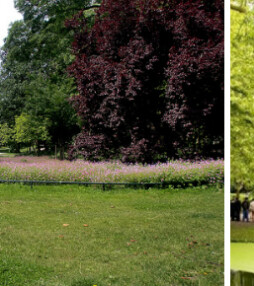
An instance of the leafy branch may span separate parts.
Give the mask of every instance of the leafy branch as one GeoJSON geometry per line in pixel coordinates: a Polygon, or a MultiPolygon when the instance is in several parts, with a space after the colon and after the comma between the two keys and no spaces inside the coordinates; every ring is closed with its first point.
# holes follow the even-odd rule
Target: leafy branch
{"type": "Polygon", "coordinates": [[[233,10],[237,11],[241,13],[246,13],[247,12],[246,8],[242,7],[243,6],[238,6],[234,4],[230,4],[230,8],[233,10]]]}

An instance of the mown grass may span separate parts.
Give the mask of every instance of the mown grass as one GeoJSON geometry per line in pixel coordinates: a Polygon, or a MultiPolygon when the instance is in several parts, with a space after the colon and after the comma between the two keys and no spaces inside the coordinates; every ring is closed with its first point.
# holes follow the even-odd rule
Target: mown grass
{"type": "Polygon", "coordinates": [[[6,157],[11,158],[15,156],[16,155],[15,153],[11,153],[9,148],[5,147],[0,147],[0,157],[6,157]]]}
{"type": "Polygon", "coordinates": [[[244,271],[253,272],[254,266],[253,258],[254,242],[254,225],[252,222],[246,223],[248,222],[243,222],[231,221],[231,251],[230,249],[231,255],[231,269],[244,271]]]}
{"type": "Polygon", "coordinates": [[[254,243],[254,223],[252,222],[246,223],[248,222],[242,222],[232,221],[231,224],[231,242],[250,242],[254,243]]]}
{"type": "Polygon", "coordinates": [[[98,188],[87,188],[75,186],[42,186],[0,185],[0,285],[10,286],[37,285],[85,286],[96,285],[100,286],[111,285],[223,285],[223,192],[213,187],[194,188],[173,190],[167,189],[163,190],[153,189],[146,190],[124,189],[115,188],[105,192],[98,188]]]}
{"type": "MultiPolygon", "coordinates": [[[[253,258],[254,244],[252,243],[231,243],[231,269],[236,270],[238,270],[246,272],[254,272],[254,263],[253,258]]],[[[252,285],[246,282],[246,283],[241,285],[252,285]]]]}

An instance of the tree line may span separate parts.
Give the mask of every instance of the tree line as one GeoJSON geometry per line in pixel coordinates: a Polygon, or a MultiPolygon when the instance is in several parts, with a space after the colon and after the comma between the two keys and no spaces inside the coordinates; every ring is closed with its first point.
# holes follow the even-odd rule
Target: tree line
{"type": "Polygon", "coordinates": [[[15,0],[15,6],[23,14],[23,20],[15,22],[11,27],[1,51],[0,90],[0,140],[2,144],[8,145],[17,150],[23,145],[36,144],[39,150],[41,142],[49,151],[57,147],[63,151],[68,146],[69,159],[79,156],[89,160],[118,159],[127,162],[136,162],[149,163],[176,158],[223,157],[224,117],[224,52],[223,48],[224,34],[224,2],[217,0],[211,2],[199,0],[192,1],[136,0],[109,0],[100,2],[90,1],[71,1],[67,0],[47,1],[15,0]]]}
{"type": "Polygon", "coordinates": [[[70,18],[81,10],[91,5],[90,1],[79,0],[71,1],[67,0],[55,1],[39,1],[17,0],[14,5],[22,15],[23,19],[12,24],[7,37],[1,51],[0,94],[0,119],[2,144],[7,144],[17,153],[21,146],[36,145],[44,144],[48,150],[53,149],[57,146],[61,150],[71,143],[71,139],[80,129],[78,119],[68,100],[76,91],[74,80],[66,72],[68,66],[73,60],[71,49],[73,38],[73,31],[65,28],[65,20],[70,18]]]}

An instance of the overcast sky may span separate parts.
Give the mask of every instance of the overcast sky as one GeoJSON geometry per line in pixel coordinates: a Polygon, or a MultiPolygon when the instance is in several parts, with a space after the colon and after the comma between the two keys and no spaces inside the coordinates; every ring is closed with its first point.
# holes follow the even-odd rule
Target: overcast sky
{"type": "Polygon", "coordinates": [[[8,33],[8,30],[10,23],[14,22],[17,20],[18,20],[22,19],[22,15],[14,8],[14,0],[0,0],[0,46],[2,46],[4,42],[3,41],[6,37],[8,33]]]}

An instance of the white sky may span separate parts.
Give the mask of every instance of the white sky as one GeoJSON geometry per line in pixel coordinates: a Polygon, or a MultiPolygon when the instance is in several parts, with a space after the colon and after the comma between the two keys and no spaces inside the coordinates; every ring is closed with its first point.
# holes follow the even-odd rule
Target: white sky
{"type": "Polygon", "coordinates": [[[22,19],[22,15],[14,8],[14,0],[0,0],[0,47],[4,44],[3,40],[7,37],[9,25],[17,20],[18,20],[22,19]]]}

